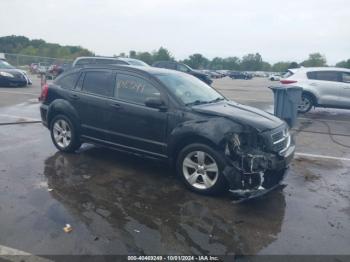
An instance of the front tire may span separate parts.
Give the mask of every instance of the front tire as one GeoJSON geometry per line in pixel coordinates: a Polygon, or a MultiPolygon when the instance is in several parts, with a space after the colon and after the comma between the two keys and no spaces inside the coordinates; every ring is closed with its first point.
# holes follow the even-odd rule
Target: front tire
{"type": "Polygon", "coordinates": [[[301,113],[305,113],[309,112],[314,104],[314,100],[312,96],[304,93],[302,96],[301,102],[298,106],[298,112],[301,113]]]}
{"type": "Polygon", "coordinates": [[[178,155],[176,167],[177,173],[188,188],[194,192],[206,195],[216,195],[225,193],[228,189],[228,184],[222,172],[225,166],[225,159],[220,153],[209,146],[202,144],[191,144],[183,148],[178,155]]]}
{"type": "Polygon", "coordinates": [[[58,149],[63,152],[73,152],[80,148],[81,144],[79,140],[79,137],[76,129],[72,122],[67,116],[63,115],[58,115],[54,117],[54,118],[51,122],[50,129],[51,137],[53,142],[57,149],[58,149]]]}

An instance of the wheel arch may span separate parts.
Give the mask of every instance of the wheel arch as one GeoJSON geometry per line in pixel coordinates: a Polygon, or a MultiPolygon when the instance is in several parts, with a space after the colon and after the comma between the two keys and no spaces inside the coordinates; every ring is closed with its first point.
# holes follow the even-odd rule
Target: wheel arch
{"type": "Polygon", "coordinates": [[[200,143],[200,144],[204,144],[208,146],[215,148],[213,149],[217,149],[219,148],[217,144],[212,140],[209,138],[202,135],[192,133],[192,134],[183,135],[183,136],[177,138],[172,144],[169,151],[170,159],[172,165],[175,164],[180,151],[185,147],[191,144],[200,143]]]}
{"type": "Polygon", "coordinates": [[[47,119],[48,127],[50,127],[51,123],[55,116],[59,114],[65,115],[66,117],[70,118],[70,119],[77,129],[79,132],[80,130],[80,123],[79,119],[78,114],[74,108],[70,103],[65,100],[61,99],[56,100],[50,104],[48,111],[48,115],[47,119]]]}
{"type": "Polygon", "coordinates": [[[311,102],[313,102],[313,106],[314,106],[318,105],[318,101],[317,96],[314,94],[315,93],[309,90],[303,90],[302,93],[302,95],[307,95],[311,97],[313,101],[311,102]]]}

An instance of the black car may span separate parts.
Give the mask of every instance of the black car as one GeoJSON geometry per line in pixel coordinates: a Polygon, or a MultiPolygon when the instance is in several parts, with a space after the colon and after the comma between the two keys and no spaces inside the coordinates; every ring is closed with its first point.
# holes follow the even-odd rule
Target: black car
{"type": "Polygon", "coordinates": [[[252,75],[246,72],[244,72],[232,71],[231,73],[230,71],[229,77],[232,79],[241,79],[248,80],[252,79],[252,75]]]}
{"type": "Polygon", "coordinates": [[[209,85],[211,85],[213,81],[212,81],[208,75],[200,71],[192,69],[192,68],[185,64],[176,62],[174,61],[159,61],[152,64],[153,67],[163,68],[175,70],[190,74],[196,77],[204,82],[209,85]]]}
{"type": "Polygon", "coordinates": [[[292,142],[286,123],[269,113],[228,100],[212,88],[193,76],[172,70],[162,69],[151,67],[113,66],[102,66],[74,69],[61,75],[51,84],[44,86],[41,96],[42,103],[40,108],[42,123],[49,128],[54,145],[63,152],[72,152],[78,149],[83,142],[93,143],[136,154],[169,161],[187,187],[196,192],[207,194],[217,194],[228,190],[246,199],[269,191],[276,187],[284,177],[287,167],[293,156],[295,147],[292,142]]]}
{"type": "Polygon", "coordinates": [[[0,60],[0,86],[13,87],[24,87],[32,84],[32,82],[24,71],[17,69],[4,60],[0,60]]]}

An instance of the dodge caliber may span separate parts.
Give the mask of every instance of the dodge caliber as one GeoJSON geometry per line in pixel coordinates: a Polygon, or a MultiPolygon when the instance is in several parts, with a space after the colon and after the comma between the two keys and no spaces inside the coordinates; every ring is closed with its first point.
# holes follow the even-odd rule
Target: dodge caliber
{"type": "Polygon", "coordinates": [[[180,178],[189,189],[198,193],[214,195],[229,190],[243,199],[248,199],[265,193],[277,187],[283,179],[294,153],[294,145],[285,122],[266,112],[230,101],[207,84],[188,74],[171,70],[150,67],[108,66],[94,66],[71,70],[58,77],[52,84],[44,86],[40,99],[42,103],[40,109],[43,124],[50,130],[52,140],[57,149],[64,152],[74,152],[85,142],[97,144],[123,151],[168,161],[180,178]]]}

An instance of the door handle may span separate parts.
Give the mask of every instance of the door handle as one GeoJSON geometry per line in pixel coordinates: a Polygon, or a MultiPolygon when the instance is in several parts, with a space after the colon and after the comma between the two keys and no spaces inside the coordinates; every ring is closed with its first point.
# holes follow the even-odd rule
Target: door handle
{"type": "Polygon", "coordinates": [[[79,96],[75,94],[71,94],[70,97],[71,98],[75,100],[78,100],[79,98],[79,96]]]}
{"type": "Polygon", "coordinates": [[[112,103],[111,106],[112,107],[117,110],[121,109],[122,108],[120,104],[116,103],[112,103]]]}

